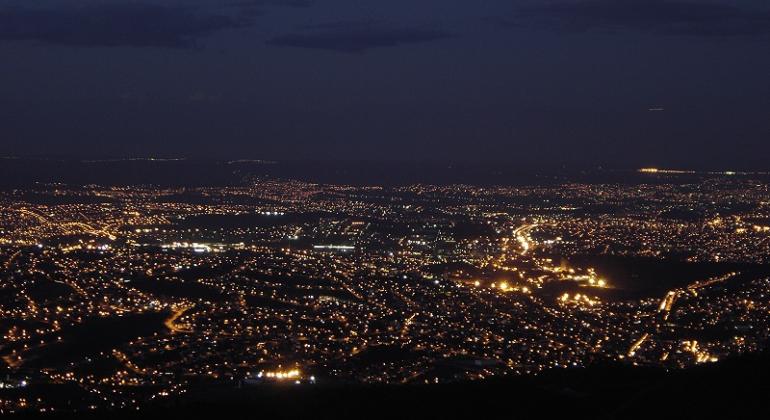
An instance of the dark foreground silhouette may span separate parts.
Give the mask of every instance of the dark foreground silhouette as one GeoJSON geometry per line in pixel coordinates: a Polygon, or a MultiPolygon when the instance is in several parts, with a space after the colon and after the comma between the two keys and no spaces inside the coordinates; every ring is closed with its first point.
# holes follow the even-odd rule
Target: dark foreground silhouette
{"type": "Polygon", "coordinates": [[[208,386],[193,390],[182,399],[171,401],[136,413],[106,412],[21,417],[28,418],[127,419],[131,418],[226,419],[290,418],[333,419],[409,418],[430,419],[463,418],[475,419],[496,418],[516,419],[569,417],[600,419],[722,418],[727,419],[747,418],[764,419],[770,414],[770,388],[767,384],[770,372],[770,353],[740,357],[722,362],[681,371],[666,371],[644,367],[608,366],[550,372],[538,377],[520,377],[447,385],[373,386],[339,385],[246,387],[239,389],[208,386]]]}

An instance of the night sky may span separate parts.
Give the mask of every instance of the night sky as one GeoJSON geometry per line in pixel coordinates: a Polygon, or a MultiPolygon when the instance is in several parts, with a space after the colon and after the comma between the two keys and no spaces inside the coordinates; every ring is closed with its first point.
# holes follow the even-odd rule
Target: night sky
{"type": "Polygon", "coordinates": [[[119,156],[179,156],[215,158],[501,162],[531,166],[559,163],[735,169],[770,169],[770,4],[765,0],[372,0],[2,0],[0,7],[0,155],[119,156]]]}

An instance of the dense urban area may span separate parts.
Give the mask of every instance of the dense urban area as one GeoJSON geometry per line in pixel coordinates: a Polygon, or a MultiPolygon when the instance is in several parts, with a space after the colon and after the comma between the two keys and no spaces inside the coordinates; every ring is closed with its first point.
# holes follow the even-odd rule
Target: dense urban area
{"type": "Polygon", "coordinates": [[[554,369],[577,369],[608,362],[679,370],[761,350],[770,333],[770,185],[765,177],[731,173],[692,175],[645,169],[639,182],[597,183],[562,182],[545,185],[482,187],[463,185],[354,186],[252,176],[230,187],[181,187],[42,184],[0,192],[0,413],[82,411],[110,409],[136,410],[185,395],[192,387],[313,387],[343,383],[429,384],[478,380],[509,375],[535,375],[554,369]]]}

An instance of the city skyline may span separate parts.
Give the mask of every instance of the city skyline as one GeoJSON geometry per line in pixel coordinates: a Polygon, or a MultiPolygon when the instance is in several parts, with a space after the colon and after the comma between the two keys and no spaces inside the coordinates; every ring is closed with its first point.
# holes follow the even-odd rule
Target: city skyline
{"type": "MultiPolygon", "coordinates": [[[[768,292],[770,288],[770,175],[765,173],[703,172],[642,168],[611,182],[566,176],[542,181],[480,186],[467,183],[347,184],[265,176],[260,164],[237,167],[230,185],[127,183],[102,175],[98,182],[33,182],[0,191],[0,413],[116,413],[194,410],[195,401],[206,397],[217,411],[277,392],[289,399],[346,387],[368,395],[373,386],[405,387],[416,392],[432,392],[423,387],[488,385],[493,392],[504,392],[518,380],[552,382],[562,371],[577,390],[598,397],[604,393],[579,378],[612,372],[603,380],[613,384],[632,368],[669,381],[673,371],[684,375],[711,367],[719,375],[734,374],[728,366],[766,354],[770,327],[768,292]]],[[[633,403],[635,392],[619,392],[606,402],[615,411],[633,403]]],[[[596,409],[583,397],[569,397],[570,405],[583,414],[596,409]]],[[[339,410],[339,403],[327,398],[324,410],[339,410]]],[[[447,410],[451,402],[439,396],[438,411],[447,410]]],[[[538,390],[535,398],[564,398],[538,390]]],[[[645,381],[636,379],[628,386],[646,389],[645,381]]],[[[175,165],[175,160],[139,164],[175,165]]],[[[146,168],[150,181],[159,176],[146,168]]]]}
{"type": "Polygon", "coordinates": [[[759,0],[1,0],[0,5],[0,289],[0,419],[204,418],[212,419],[474,419],[479,418],[702,419],[765,418],[770,351],[770,2],[759,0]]]}

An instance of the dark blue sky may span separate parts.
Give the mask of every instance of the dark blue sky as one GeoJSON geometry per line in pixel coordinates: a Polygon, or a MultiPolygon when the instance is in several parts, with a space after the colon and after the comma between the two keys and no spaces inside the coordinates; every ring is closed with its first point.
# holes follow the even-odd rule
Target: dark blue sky
{"type": "Polygon", "coordinates": [[[769,169],[770,143],[770,7],[765,0],[484,0],[387,0],[143,0],[4,0],[0,6],[0,99],[1,155],[174,156],[275,159],[493,161],[532,166],[557,163],[769,169]]]}

